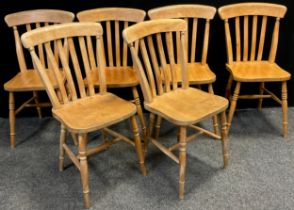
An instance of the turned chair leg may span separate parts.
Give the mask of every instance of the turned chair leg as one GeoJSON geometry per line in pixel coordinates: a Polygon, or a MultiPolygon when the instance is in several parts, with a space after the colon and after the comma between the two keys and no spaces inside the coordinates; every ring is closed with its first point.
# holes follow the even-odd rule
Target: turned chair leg
{"type": "Polygon", "coordinates": [[[13,150],[15,147],[15,107],[14,94],[13,92],[9,92],[9,117],[10,133],[10,145],[13,150]]]}
{"type": "Polygon", "coordinates": [[[149,122],[147,130],[146,138],[144,142],[144,152],[145,156],[148,148],[150,138],[152,137],[153,131],[154,126],[155,116],[154,114],[150,113],[149,120],[149,122]]]}
{"type": "Polygon", "coordinates": [[[64,149],[63,145],[65,144],[66,134],[66,130],[64,125],[62,124],[61,123],[60,138],[60,147],[59,162],[59,170],[62,171],[64,170],[64,149]]]}
{"type": "Polygon", "coordinates": [[[133,117],[130,117],[131,124],[134,138],[135,146],[138,157],[139,158],[140,170],[143,175],[144,176],[148,175],[147,174],[144,162],[144,157],[141,142],[139,133],[138,128],[137,122],[135,116],[131,116],[133,117]]]}
{"type": "MultiPolygon", "coordinates": [[[[218,121],[218,117],[216,114],[214,117],[213,115],[212,122],[213,120],[214,133],[217,135],[219,135],[219,130],[218,121]]],[[[210,85],[209,83],[208,88],[209,93],[214,94],[213,87],[211,83],[210,85]]]]}
{"type": "Polygon", "coordinates": [[[35,102],[38,115],[38,116],[41,120],[42,116],[41,109],[39,102],[39,96],[37,92],[35,91],[33,91],[34,100],[35,102]]]}
{"type": "Polygon", "coordinates": [[[184,192],[185,180],[186,162],[186,141],[187,131],[186,127],[180,127],[180,132],[179,130],[180,135],[179,142],[180,146],[179,149],[179,198],[182,199],[184,198],[184,192]]]}
{"type": "Polygon", "coordinates": [[[79,134],[78,138],[79,144],[78,150],[79,150],[80,169],[82,185],[83,189],[83,193],[84,205],[85,208],[89,208],[90,207],[89,188],[88,168],[87,155],[86,147],[87,145],[87,141],[86,134],[79,134]]]}
{"type": "Polygon", "coordinates": [[[71,133],[70,132],[74,145],[77,146],[78,146],[78,139],[77,134],[71,133]]]}
{"type": "Polygon", "coordinates": [[[135,87],[132,87],[132,90],[135,104],[137,107],[137,111],[140,121],[142,128],[142,129],[144,140],[146,139],[146,127],[145,120],[142,108],[140,101],[139,95],[138,92],[136,85],[135,87]]]}
{"type": "Polygon", "coordinates": [[[221,127],[222,133],[221,131],[222,143],[223,158],[224,164],[224,168],[227,168],[229,161],[228,148],[227,133],[228,135],[227,130],[227,126],[226,113],[225,111],[221,113],[221,123],[222,129],[221,127]]]}
{"type": "MultiPolygon", "coordinates": [[[[266,83],[262,82],[260,84],[259,90],[259,94],[262,95],[263,95],[265,86],[265,84],[266,83]]],[[[261,110],[262,108],[262,106],[263,98],[259,98],[261,99],[258,99],[258,110],[261,110]]]]}
{"type": "Polygon", "coordinates": [[[288,82],[284,81],[282,83],[282,104],[283,120],[283,136],[286,137],[288,136],[288,110],[287,93],[287,83],[288,82]]]}
{"type": "Polygon", "coordinates": [[[227,132],[229,132],[231,125],[234,114],[236,108],[238,97],[238,96],[240,92],[241,83],[239,82],[237,82],[236,85],[233,96],[230,102],[231,102],[228,116],[228,121],[227,132]]]}

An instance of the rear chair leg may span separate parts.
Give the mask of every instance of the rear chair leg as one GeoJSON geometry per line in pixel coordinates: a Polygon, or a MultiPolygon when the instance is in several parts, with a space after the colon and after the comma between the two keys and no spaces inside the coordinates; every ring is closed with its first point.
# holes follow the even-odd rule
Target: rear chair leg
{"type": "Polygon", "coordinates": [[[64,170],[64,149],[63,145],[65,144],[66,132],[65,126],[62,124],[61,123],[60,138],[60,148],[59,163],[59,170],[62,171],[64,170]]]}
{"type": "MultiPolygon", "coordinates": [[[[218,121],[218,117],[216,114],[214,117],[213,115],[212,122],[213,120],[214,133],[217,135],[219,135],[219,130],[218,121]]],[[[214,94],[213,87],[211,83],[210,85],[209,83],[208,88],[209,93],[214,94]]]]}
{"type": "Polygon", "coordinates": [[[149,121],[149,122],[147,130],[146,138],[144,142],[144,152],[145,156],[148,148],[149,141],[152,136],[153,132],[154,123],[155,119],[155,115],[151,113],[150,112],[149,121]]]}
{"type": "Polygon", "coordinates": [[[240,91],[241,83],[239,82],[237,82],[236,85],[234,92],[234,94],[230,102],[231,103],[230,106],[228,118],[228,123],[227,132],[229,132],[231,125],[234,114],[236,108],[238,97],[240,91]]]}
{"type": "MultiPolygon", "coordinates": [[[[262,82],[260,84],[259,90],[259,94],[262,95],[263,95],[265,86],[265,84],[266,83],[262,82]]],[[[261,112],[262,106],[263,98],[259,98],[261,99],[258,99],[258,110],[260,110],[261,112]]]]}
{"type": "Polygon", "coordinates": [[[35,91],[33,91],[34,100],[35,102],[38,115],[38,116],[41,120],[42,117],[41,108],[39,104],[39,97],[37,92],[35,91]]]}
{"type": "Polygon", "coordinates": [[[137,107],[137,111],[140,121],[142,128],[142,129],[144,140],[146,139],[146,127],[145,120],[143,112],[141,105],[139,96],[138,92],[137,87],[132,87],[132,90],[135,104],[137,107]]]}

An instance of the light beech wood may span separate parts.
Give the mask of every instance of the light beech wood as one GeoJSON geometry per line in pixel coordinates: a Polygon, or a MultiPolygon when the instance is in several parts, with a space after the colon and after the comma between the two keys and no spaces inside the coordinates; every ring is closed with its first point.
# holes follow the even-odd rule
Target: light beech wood
{"type": "MultiPolygon", "coordinates": [[[[4,19],[7,25],[13,29],[16,51],[19,67],[20,72],[15,75],[14,77],[4,84],[4,89],[9,92],[9,95],[13,95],[14,92],[32,92],[34,96],[22,104],[20,106],[16,111],[15,109],[14,100],[10,96],[10,109],[9,107],[10,113],[9,115],[10,119],[10,137],[11,147],[15,149],[15,115],[25,108],[30,107],[36,107],[39,118],[43,117],[42,116],[41,111],[41,107],[47,107],[52,105],[49,103],[40,103],[38,97],[38,92],[46,90],[40,79],[38,74],[32,66],[30,68],[30,60],[26,60],[24,53],[22,44],[20,38],[21,33],[24,31],[30,31],[35,28],[39,28],[51,24],[56,24],[63,23],[72,22],[74,18],[74,14],[70,12],[61,10],[45,9],[40,9],[36,10],[30,10],[18,12],[6,15],[4,19]]],[[[44,49],[39,45],[37,47],[37,51],[43,64],[45,63],[44,49]]],[[[49,78],[53,83],[56,88],[56,84],[53,72],[47,69],[47,71],[49,78]]]]}
{"type": "MultiPolygon", "coordinates": [[[[53,106],[52,112],[54,117],[61,122],[60,145],[59,170],[63,170],[64,164],[64,153],[66,153],[70,159],[80,171],[83,190],[84,204],[85,209],[90,207],[88,171],[88,161],[87,157],[107,149],[113,144],[122,141],[126,142],[135,147],[139,161],[140,171],[145,176],[147,172],[144,163],[144,156],[135,115],[137,110],[135,105],[118,97],[113,94],[107,92],[105,70],[105,62],[103,53],[102,38],[103,30],[101,25],[97,23],[70,23],[60,25],[50,26],[33,30],[24,34],[22,38],[23,45],[28,48],[37,71],[41,78],[53,106]],[[88,53],[89,44],[86,40],[90,38],[95,41],[97,61],[99,67],[96,71],[99,82],[99,91],[95,86],[92,71],[90,67],[91,59],[88,53]],[[133,140],[108,128],[107,127],[127,119],[131,118],[131,125],[134,136],[133,140]],[[102,144],[92,148],[87,148],[87,138],[88,132],[100,130],[107,135],[102,144]],[[52,71],[56,80],[57,88],[55,88],[46,71],[46,67],[42,61],[42,57],[38,56],[36,52],[36,46],[42,46],[52,68],[52,71]],[[66,132],[70,132],[75,140],[78,135],[78,154],[75,154],[65,142],[66,132]],[[56,43],[58,55],[57,60],[54,54],[54,45],[49,44],[53,42],[56,43]],[[68,49],[64,47],[63,43],[67,43],[68,49]],[[61,66],[63,72],[59,71],[61,66]],[[82,75],[87,75],[85,79],[82,75]]],[[[11,95],[11,102],[13,99],[13,95],[11,95]]]]}
{"type": "MultiPolygon", "coordinates": [[[[139,82],[132,66],[128,61],[129,52],[126,43],[123,42],[121,34],[123,29],[135,23],[143,21],[146,15],[145,11],[139,9],[129,8],[110,7],[108,8],[99,8],[81,11],[77,14],[77,17],[80,22],[97,22],[105,25],[104,36],[106,43],[103,47],[105,56],[108,61],[106,64],[106,83],[109,88],[120,88],[131,87],[134,99],[134,102],[137,107],[137,111],[141,124],[145,140],[146,138],[146,127],[143,113],[137,88],[139,82]]],[[[99,81],[97,71],[97,66],[95,65],[95,61],[92,61],[91,70],[94,79],[93,82],[95,86],[99,86],[99,81]]],[[[91,56],[93,50],[89,48],[89,55],[91,56]]],[[[90,44],[90,40],[87,40],[89,46],[90,44]]]]}
{"type": "MultiPolygon", "coordinates": [[[[225,134],[221,136],[192,125],[205,119],[210,118],[220,113],[224,113],[228,105],[228,100],[222,97],[193,88],[189,87],[187,68],[186,44],[185,37],[187,33],[187,25],[185,20],[173,19],[159,19],[138,23],[124,30],[123,35],[130,48],[133,61],[144,97],[144,106],[150,113],[150,120],[148,128],[146,144],[144,146],[144,151],[146,152],[149,140],[166,155],[179,164],[179,198],[183,200],[184,194],[185,173],[186,163],[186,143],[196,138],[199,134],[204,134],[218,138],[225,138],[225,134]],[[160,125],[162,119],[168,120],[179,128],[178,137],[178,142],[170,147],[167,147],[160,143],[158,138],[160,125]],[[191,127],[197,131],[197,135],[187,137],[186,130],[191,127]],[[179,63],[178,70],[179,77],[175,79],[176,71],[173,63],[176,61],[179,63]],[[173,42],[171,38],[178,36],[175,34],[179,34],[179,41],[173,42]],[[172,152],[179,147],[179,158],[172,152]],[[139,42],[139,54],[135,48],[135,42],[139,42]],[[155,138],[152,134],[154,123],[156,126],[155,138]],[[177,44],[180,49],[180,54],[175,53],[177,44]],[[179,59],[174,58],[179,55],[179,59]]],[[[227,158],[227,151],[226,140],[222,139],[223,151],[227,158]]],[[[223,127],[223,134],[226,133],[226,124],[222,117],[223,127]]]]}
{"type": "Polygon", "coordinates": [[[278,45],[280,21],[285,15],[287,8],[283,5],[267,3],[240,3],[223,6],[219,8],[218,12],[220,16],[224,21],[227,51],[227,56],[228,60],[226,66],[227,69],[230,73],[230,77],[227,84],[226,93],[226,97],[230,98],[231,104],[228,119],[228,129],[230,129],[234,113],[238,99],[258,99],[258,109],[262,110],[262,103],[264,98],[270,98],[282,105],[283,115],[283,135],[286,137],[288,133],[287,123],[287,100],[286,81],[290,80],[291,74],[279,66],[275,61],[278,45]],[[249,95],[239,95],[241,84],[245,82],[260,82],[259,94],[249,95]],[[282,99],[280,99],[272,92],[265,88],[265,82],[282,82],[282,99]],[[233,97],[231,97],[231,88],[233,81],[237,81],[233,97]],[[230,25],[233,21],[235,24],[235,33],[232,33],[230,25]],[[270,44],[266,42],[268,34],[272,35],[270,44]],[[274,27],[269,27],[271,22],[274,24],[274,27]],[[265,49],[270,49],[269,53],[265,52],[265,49]],[[234,35],[235,37],[235,43],[232,42],[234,35]],[[243,37],[243,42],[241,43],[241,37],[243,37]],[[265,91],[268,95],[263,95],[265,91]],[[268,53],[268,58],[265,57],[268,53]],[[268,44],[269,48],[266,47],[268,44]]]}
{"type": "MultiPolygon", "coordinates": [[[[149,10],[147,15],[152,19],[161,19],[172,18],[170,19],[179,18],[184,19],[187,23],[188,28],[187,30],[186,43],[188,51],[189,57],[187,67],[188,75],[188,79],[191,85],[200,85],[204,84],[208,85],[211,93],[213,93],[212,87],[212,83],[216,80],[216,76],[211,70],[207,63],[207,59],[209,39],[210,20],[214,18],[216,12],[216,8],[209,6],[194,4],[184,4],[182,5],[174,5],[161,7],[149,10]],[[197,42],[197,38],[198,36],[202,37],[201,32],[203,35],[202,48],[197,42]],[[202,22],[205,24],[204,31],[198,30],[198,25],[202,22]],[[201,51],[201,57],[199,61],[196,61],[196,53],[201,51]],[[190,30],[193,33],[189,33],[190,30]]],[[[175,69],[171,71],[166,71],[169,73],[171,72],[175,75],[171,76],[170,74],[166,75],[177,82],[181,81],[181,67],[179,63],[178,65],[179,57],[174,64],[174,62],[167,66],[167,67],[175,69]]],[[[218,121],[217,116],[213,116],[213,125],[215,133],[219,135],[218,125],[218,121]]],[[[176,36],[177,47],[177,56],[180,56],[179,41],[180,36],[176,36]]],[[[175,50],[172,49],[167,52],[172,52],[175,50]]]]}

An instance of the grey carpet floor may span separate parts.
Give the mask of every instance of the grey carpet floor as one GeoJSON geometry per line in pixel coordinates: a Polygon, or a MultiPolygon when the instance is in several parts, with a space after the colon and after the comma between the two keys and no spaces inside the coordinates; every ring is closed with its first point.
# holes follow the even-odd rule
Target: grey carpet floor
{"type": "MultiPolygon", "coordinates": [[[[146,166],[149,174],[144,178],[139,172],[136,154],[132,147],[123,142],[115,145],[108,150],[89,158],[91,209],[206,209],[234,209],[279,210],[294,209],[294,108],[289,108],[289,137],[285,140],[281,134],[281,109],[271,108],[260,112],[256,110],[238,110],[235,115],[229,138],[230,164],[227,170],[222,169],[221,144],[204,136],[195,141],[188,144],[185,199],[181,202],[178,198],[178,166],[171,160],[151,145],[146,158],[146,166]]],[[[83,209],[81,182],[78,170],[66,158],[66,169],[62,172],[58,172],[58,151],[59,123],[52,118],[18,118],[17,123],[17,147],[14,151],[9,148],[9,128],[7,119],[0,119],[0,209],[34,209],[38,210],[49,209],[83,209]]],[[[167,144],[175,141],[175,127],[164,121],[161,133],[161,141],[167,144]]],[[[129,135],[129,122],[124,122],[114,127],[129,135]]],[[[100,133],[93,133],[90,137],[90,145],[98,144],[99,140],[94,140],[101,137],[100,133]]],[[[210,127],[210,120],[201,124],[206,127],[210,127]]]]}

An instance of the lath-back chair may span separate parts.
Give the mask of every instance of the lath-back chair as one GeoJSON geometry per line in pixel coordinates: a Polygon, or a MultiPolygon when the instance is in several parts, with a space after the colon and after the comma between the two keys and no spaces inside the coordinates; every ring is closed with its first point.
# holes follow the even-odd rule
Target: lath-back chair
{"type": "Polygon", "coordinates": [[[155,20],[147,21],[131,26],[123,31],[123,35],[131,50],[132,59],[139,79],[144,98],[144,107],[154,115],[161,117],[179,127],[179,138],[177,143],[168,148],[163,145],[156,139],[150,136],[153,125],[147,128],[147,136],[153,144],[174,161],[179,164],[179,196],[182,200],[184,196],[185,170],[186,166],[186,143],[194,139],[195,135],[187,137],[187,128],[191,127],[197,129],[199,133],[210,132],[194,124],[218,114],[221,113],[222,130],[221,135],[217,137],[222,141],[224,167],[228,166],[228,157],[226,131],[226,116],[225,111],[228,105],[228,100],[222,97],[211,94],[198,89],[189,87],[188,75],[186,68],[187,64],[185,52],[186,42],[185,38],[187,31],[187,25],[184,20],[174,19],[161,19],[155,20]],[[173,39],[178,32],[179,34],[180,55],[179,62],[181,65],[180,69],[181,81],[179,84],[179,78],[175,76],[177,71],[173,68],[175,61],[175,43],[173,39]],[[139,54],[138,54],[134,43],[139,41],[139,54]],[[172,152],[179,148],[179,158],[172,152]],[[162,75],[159,68],[162,68],[163,73],[162,75]]]}
{"type": "MultiPolygon", "coordinates": [[[[23,51],[23,47],[20,40],[20,35],[25,31],[29,31],[33,29],[53,24],[72,22],[74,18],[74,14],[70,12],[66,11],[58,10],[40,9],[38,10],[31,10],[25,11],[9,14],[4,17],[5,21],[9,27],[13,28],[14,37],[15,41],[16,52],[20,71],[10,80],[4,84],[4,89],[9,92],[9,111],[10,133],[10,143],[12,148],[15,148],[15,119],[16,115],[22,110],[27,107],[36,107],[39,116],[41,119],[41,107],[47,107],[52,105],[49,103],[40,103],[38,99],[38,92],[46,90],[37,73],[32,65],[30,60],[26,59],[23,51]],[[14,98],[15,92],[32,92],[33,96],[18,107],[20,108],[15,109],[15,100],[14,98]]],[[[42,62],[46,64],[46,58],[43,53],[44,53],[42,48],[38,46],[38,52],[41,57],[42,62]]],[[[48,70],[49,77],[53,80],[53,76],[52,72],[48,70]]]]}
{"type": "MultiPolygon", "coordinates": [[[[188,28],[187,31],[186,41],[187,57],[188,61],[187,66],[189,84],[196,85],[201,88],[202,85],[208,85],[208,92],[213,94],[214,93],[212,84],[216,81],[216,76],[211,70],[207,63],[207,58],[209,41],[210,21],[214,18],[216,11],[216,7],[194,4],[184,4],[182,5],[174,5],[155,8],[148,11],[148,15],[151,20],[156,19],[162,19],[177,18],[184,19],[187,23],[188,28]]],[[[175,66],[176,76],[180,82],[181,79],[181,72],[179,60],[180,48],[179,39],[180,37],[178,32],[177,40],[177,58],[175,62],[175,66]]],[[[218,125],[218,121],[217,116],[213,116],[213,125],[215,134],[219,135],[218,125]]],[[[159,134],[161,118],[160,117],[157,119],[156,126],[155,137],[158,138],[159,134]]]]}
{"type": "MultiPolygon", "coordinates": [[[[106,60],[106,80],[108,88],[127,88],[131,87],[138,114],[144,135],[146,134],[146,129],[143,111],[141,106],[137,87],[139,83],[132,65],[127,45],[123,42],[122,35],[122,30],[133,24],[144,20],[146,13],[145,11],[139,9],[129,8],[110,7],[108,8],[100,8],[81,11],[77,13],[77,17],[80,22],[96,22],[101,23],[104,28],[103,47],[106,60]]],[[[90,64],[92,71],[95,86],[99,86],[99,83],[97,75],[97,65],[93,57],[90,64]]]]}
{"type": "Polygon", "coordinates": [[[124,100],[112,94],[107,92],[105,74],[105,64],[102,52],[102,43],[101,39],[103,31],[101,25],[97,23],[70,23],[37,29],[27,33],[22,36],[22,41],[25,47],[29,49],[34,64],[45,86],[49,97],[53,106],[52,112],[54,117],[61,123],[60,146],[60,170],[63,171],[64,151],[80,171],[83,189],[84,201],[85,209],[90,207],[89,195],[88,168],[87,157],[91,155],[106,149],[111,145],[122,140],[132,145],[136,148],[142,174],[146,176],[146,172],[139,133],[135,115],[136,113],[136,106],[132,103],[124,100]],[[91,75],[90,62],[87,49],[86,39],[90,37],[95,37],[97,42],[96,49],[96,54],[99,67],[99,93],[94,86],[94,81],[91,75]],[[114,137],[113,141],[109,139],[98,146],[93,148],[87,148],[87,134],[97,130],[103,130],[109,135],[114,137]],[[107,127],[130,118],[131,123],[134,136],[134,141],[107,127]],[[58,92],[46,73],[46,68],[42,62],[42,58],[37,55],[35,48],[40,45],[43,46],[57,82],[58,92]],[[66,144],[65,137],[67,131],[78,135],[78,153],[76,156],[66,144]],[[54,58],[52,41],[57,42],[58,59],[54,58]],[[64,42],[68,43],[69,55],[67,55],[67,51],[63,46],[64,42]],[[87,86],[85,83],[84,76],[87,75],[87,86]],[[64,71],[63,75],[59,70],[60,66],[64,71]],[[60,64],[57,63],[60,59],[60,64]]]}
{"type": "Polygon", "coordinates": [[[287,114],[288,110],[287,99],[287,82],[291,76],[288,72],[282,69],[275,61],[277,51],[278,43],[280,21],[285,15],[287,9],[284,5],[265,3],[239,3],[220,7],[218,11],[220,16],[224,20],[227,54],[227,62],[226,67],[230,74],[226,90],[226,95],[230,100],[230,107],[228,117],[228,130],[230,129],[233,117],[236,107],[238,99],[258,99],[258,109],[262,109],[262,102],[264,98],[271,98],[282,105],[283,119],[283,134],[285,138],[288,134],[288,123],[287,114]],[[260,83],[259,94],[251,95],[239,95],[241,86],[241,83],[248,83],[251,82],[256,82],[260,83]],[[282,82],[281,99],[265,87],[265,82],[282,82]],[[233,95],[231,98],[231,87],[234,80],[236,83],[233,95]],[[272,30],[271,23],[275,24],[272,30]],[[270,52],[266,52],[268,48],[270,52]]]}

